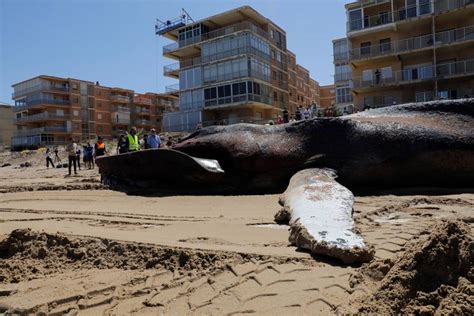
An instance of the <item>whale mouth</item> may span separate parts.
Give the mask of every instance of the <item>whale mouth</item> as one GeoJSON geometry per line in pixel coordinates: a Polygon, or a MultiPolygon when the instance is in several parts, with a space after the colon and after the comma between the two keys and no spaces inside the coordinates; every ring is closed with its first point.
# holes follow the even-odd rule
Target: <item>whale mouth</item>
{"type": "Polygon", "coordinates": [[[221,173],[225,173],[225,172],[222,168],[217,160],[213,159],[208,159],[202,158],[192,157],[197,163],[205,169],[210,172],[221,173]]]}

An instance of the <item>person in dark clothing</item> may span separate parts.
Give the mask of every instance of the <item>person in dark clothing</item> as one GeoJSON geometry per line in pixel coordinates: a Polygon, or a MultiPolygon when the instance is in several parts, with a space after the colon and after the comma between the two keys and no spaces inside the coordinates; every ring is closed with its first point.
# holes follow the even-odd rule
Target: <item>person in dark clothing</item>
{"type": "Polygon", "coordinates": [[[128,146],[125,137],[125,135],[121,134],[118,140],[117,149],[118,154],[128,153],[128,146]]]}
{"type": "Polygon", "coordinates": [[[376,85],[377,84],[381,83],[380,82],[381,77],[381,73],[379,69],[378,68],[375,72],[376,85]]]}
{"type": "Polygon", "coordinates": [[[51,152],[49,148],[46,151],[45,155],[47,168],[49,169],[49,165],[50,163],[52,167],[55,168],[55,167],[53,163],[53,161],[51,157],[51,152]]]}
{"type": "Polygon", "coordinates": [[[104,156],[106,152],[106,147],[104,142],[103,141],[102,137],[98,137],[98,141],[96,143],[94,147],[95,151],[95,157],[97,157],[104,156]]]}
{"type": "Polygon", "coordinates": [[[146,133],[143,137],[143,145],[144,149],[149,149],[148,139],[148,135],[146,133]]]}
{"type": "Polygon", "coordinates": [[[295,114],[295,118],[297,122],[298,121],[302,119],[302,115],[300,111],[300,110],[299,106],[296,110],[295,114]]]}
{"type": "Polygon", "coordinates": [[[71,170],[73,166],[74,168],[74,174],[78,175],[77,174],[77,145],[74,141],[73,138],[70,138],[70,143],[67,145],[66,150],[68,154],[68,173],[70,177],[71,175],[71,170]]]}
{"type": "Polygon", "coordinates": [[[289,114],[287,108],[286,110],[286,106],[283,111],[283,123],[288,123],[289,121],[289,114]]]}

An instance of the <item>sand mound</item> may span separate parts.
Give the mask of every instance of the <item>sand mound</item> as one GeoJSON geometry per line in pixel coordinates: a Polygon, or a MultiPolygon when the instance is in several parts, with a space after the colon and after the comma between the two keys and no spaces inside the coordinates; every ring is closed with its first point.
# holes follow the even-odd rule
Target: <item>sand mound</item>
{"type": "Polygon", "coordinates": [[[406,251],[393,261],[374,262],[363,269],[363,273],[366,278],[377,281],[381,279],[380,283],[374,292],[362,302],[357,304],[358,312],[366,314],[398,314],[431,315],[437,314],[474,315],[474,270],[472,266],[474,259],[474,244],[470,228],[460,221],[442,221],[427,229],[420,239],[407,246],[406,251]]]}
{"type": "Polygon", "coordinates": [[[74,239],[62,234],[51,234],[35,232],[28,229],[16,229],[7,238],[0,242],[0,283],[12,283],[39,278],[49,274],[80,268],[94,268],[105,269],[110,268],[135,269],[163,268],[170,271],[182,273],[192,270],[197,273],[204,273],[225,267],[228,262],[243,262],[247,259],[238,254],[230,253],[209,252],[159,247],[145,244],[125,243],[103,239],[86,238],[74,239]]]}

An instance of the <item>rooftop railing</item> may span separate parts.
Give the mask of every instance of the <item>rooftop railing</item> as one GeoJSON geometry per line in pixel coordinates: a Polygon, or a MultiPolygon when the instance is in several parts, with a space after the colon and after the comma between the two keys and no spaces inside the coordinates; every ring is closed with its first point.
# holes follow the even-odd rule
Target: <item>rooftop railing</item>
{"type": "Polygon", "coordinates": [[[352,60],[356,60],[376,57],[406,52],[431,47],[435,45],[442,45],[452,43],[456,43],[470,40],[474,40],[474,26],[468,26],[462,28],[436,33],[435,37],[431,34],[394,41],[377,45],[373,45],[365,47],[356,48],[351,50],[350,55],[352,60]]]}
{"type": "Polygon", "coordinates": [[[363,88],[369,88],[383,86],[388,86],[396,84],[402,84],[437,79],[447,78],[457,76],[470,75],[474,74],[474,59],[468,60],[448,63],[440,64],[435,67],[434,65],[423,67],[405,69],[390,73],[390,75],[385,75],[379,72],[374,74],[369,77],[358,77],[352,79],[354,89],[363,88]]]}
{"type": "Polygon", "coordinates": [[[69,92],[69,86],[61,86],[48,84],[42,83],[44,84],[35,85],[35,86],[19,90],[17,90],[12,94],[12,98],[15,98],[19,96],[35,92],[44,91],[56,91],[69,92]]]}
{"type": "Polygon", "coordinates": [[[268,32],[267,32],[248,21],[244,21],[236,24],[220,28],[216,30],[186,39],[175,42],[167,45],[163,47],[163,54],[168,53],[203,41],[222,36],[235,32],[243,30],[249,30],[260,35],[265,38],[268,38],[268,32]]]}

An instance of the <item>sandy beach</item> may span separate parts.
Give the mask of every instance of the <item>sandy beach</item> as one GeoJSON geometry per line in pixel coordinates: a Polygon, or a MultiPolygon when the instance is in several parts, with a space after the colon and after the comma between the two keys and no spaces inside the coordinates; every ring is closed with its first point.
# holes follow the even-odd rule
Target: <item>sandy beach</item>
{"type": "MultiPolygon", "coordinates": [[[[369,245],[375,248],[375,260],[369,264],[348,266],[328,257],[311,256],[288,243],[288,226],[274,223],[274,215],[280,208],[277,195],[249,196],[177,196],[165,197],[133,196],[109,190],[101,184],[97,170],[81,170],[78,176],[66,177],[66,168],[46,170],[39,153],[19,154],[1,153],[0,164],[12,163],[0,170],[0,312],[89,315],[106,314],[155,314],[178,315],[194,314],[229,315],[250,313],[287,315],[296,314],[327,315],[361,310],[361,305],[370,306],[387,278],[398,269],[400,260],[412,260],[409,254],[426,251],[420,243],[425,239],[439,241],[439,236],[456,236],[471,252],[465,259],[469,266],[456,270],[462,280],[452,293],[460,293],[462,301],[440,297],[438,305],[414,297],[405,297],[405,311],[439,310],[466,313],[472,310],[472,259],[472,230],[474,226],[474,194],[426,195],[388,195],[355,197],[354,213],[355,224],[369,245]],[[28,160],[34,165],[23,169],[18,166],[28,160]],[[447,233],[447,229],[454,229],[457,233],[447,233]]],[[[366,313],[377,313],[377,309],[366,309],[366,313]]]]}

